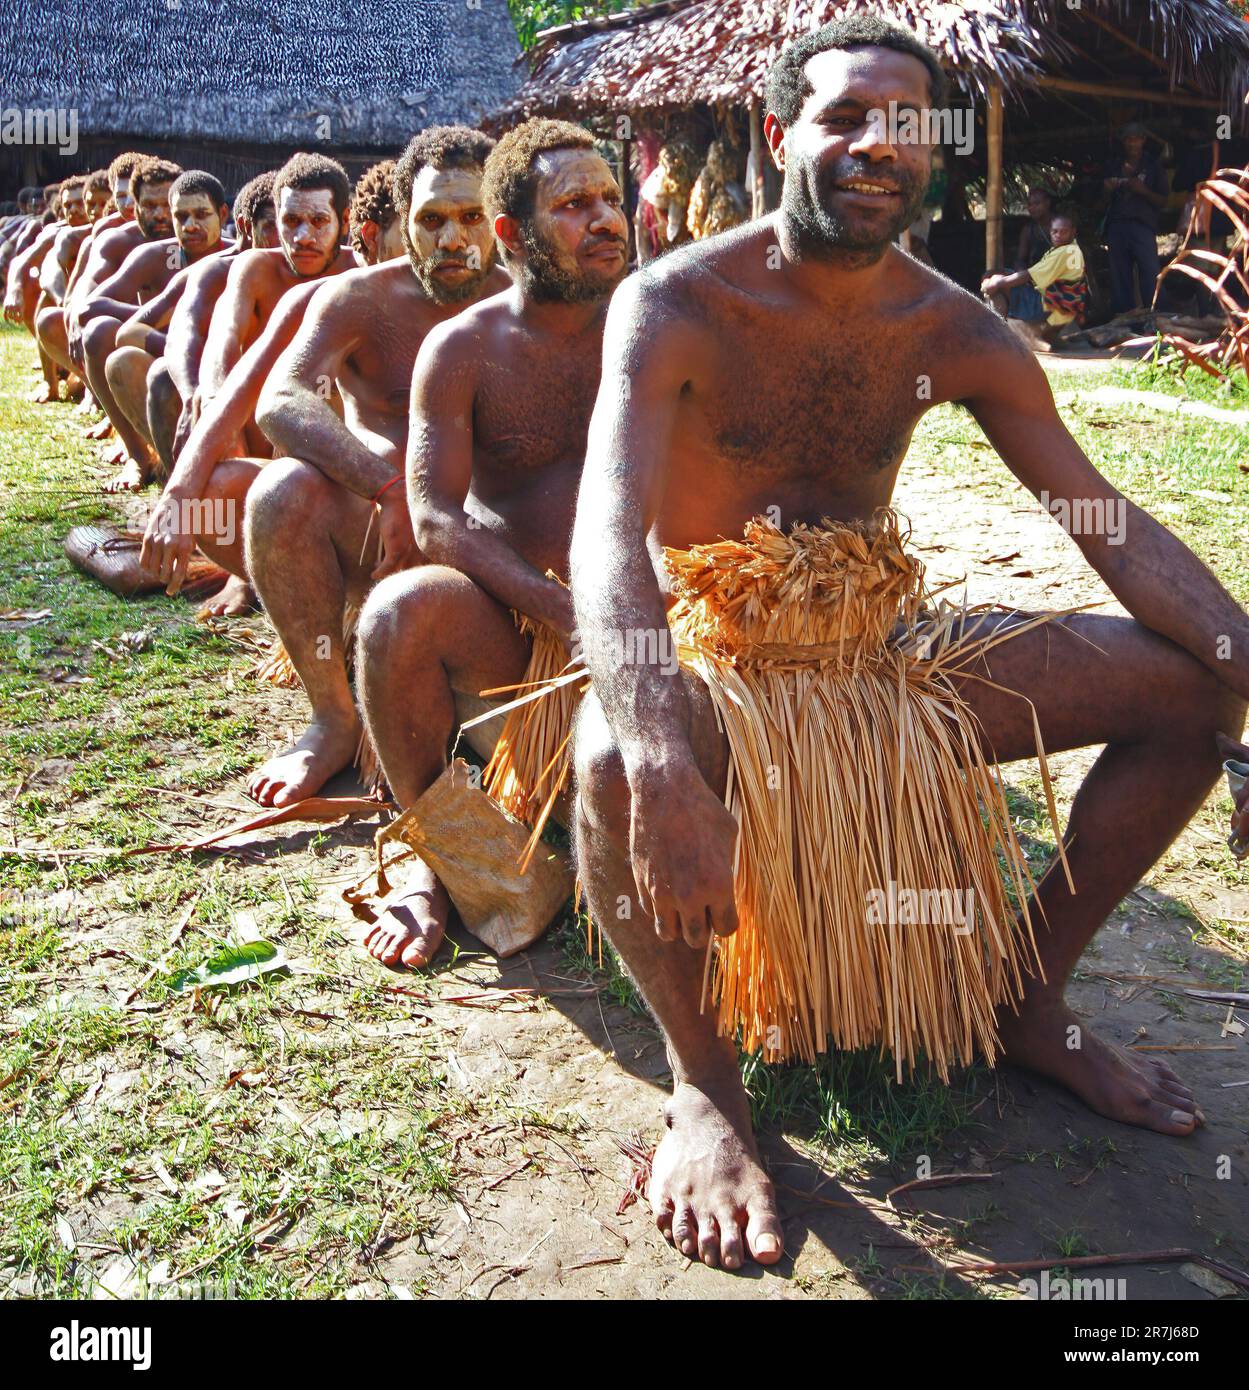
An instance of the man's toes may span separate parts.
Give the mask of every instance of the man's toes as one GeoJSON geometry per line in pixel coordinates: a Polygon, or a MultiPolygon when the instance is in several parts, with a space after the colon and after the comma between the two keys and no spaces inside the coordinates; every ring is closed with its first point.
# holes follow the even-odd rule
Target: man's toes
{"type": "Polygon", "coordinates": [[[687,1207],[683,1207],[673,1218],[671,1236],[675,1247],[688,1258],[693,1259],[698,1251],[698,1230],[692,1211],[687,1207]]]}
{"type": "Polygon", "coordinates": [[[740,1224],[736,1214],[731,1210],[725,1210],[718,1213],[716,1218],[720,1234],[720,1259],[722,1267],[727,1270],[738,1270],[743,1264],[743,1244],[740,1224]]]}
{"type": "Polygon", "coordinates": [[[715,1217],[708,1212],[700,1218],[697,1249],[699,1258],[704,1265],[714,1268],[719,1267],[721,1251],[719,1227],[715,1217]]]}
{"type": "Polygon", "coordinates": [[[414,933],[401,954],[402,963],[411,968],[419,968],[429,964],[436,954],[443,935],[442,930],[431,929],[427,931],[414,933]]]}
{"type": "Polygon", "coordinates": [[[1187,1135],[1192,1133],[1196,1126],[1196,1117],[1192,1106],[1183,1106],[1165,1099],[1150,1100],[1145,1107],[1146,1123],[1159,1132],[1177,1135],[1187,1135]]]}
{"type": "Polygon", "coordinates": [[[784,1243],[782,1227],[770,1186],[747,1201],[748,1218],[745,1234],[745,1242],[748,1253],[760,1264],[771,1265],[779,1261],[783,1253],[784,1243]]]}

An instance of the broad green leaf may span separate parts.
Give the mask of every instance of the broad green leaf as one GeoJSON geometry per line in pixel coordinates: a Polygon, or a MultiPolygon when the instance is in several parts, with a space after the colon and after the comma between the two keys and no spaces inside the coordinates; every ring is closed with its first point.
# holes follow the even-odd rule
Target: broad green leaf
{"type": "Polygon", "coordinates": [[[262,938],[242,945],[228,946],[195,968],[178,971],[168,981],[170,988],[181,993],[196,988],[237,985],[257,978],[265,973],[284,968],[287,963],[284,951],[262,938]]]}

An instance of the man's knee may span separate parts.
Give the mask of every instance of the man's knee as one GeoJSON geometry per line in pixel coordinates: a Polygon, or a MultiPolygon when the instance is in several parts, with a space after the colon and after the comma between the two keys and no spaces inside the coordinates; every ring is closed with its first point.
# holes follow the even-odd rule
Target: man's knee
{"type": "Polygon", "coordinates": [[[256,540],[274,538],[275,531],[281,530],[289,540],[293,527],[303,536],[318,513],[325,514],[332,503],[333,486],[321,471],[312,465],[291,457],[281,457],[264,464],[248,493],[248,536],[256,540]]]}
{"type": "Polygon", "coordinates": [[[386,577],[373,586],[361,612],[357,630],[358,642],[364,663],[375,665],[399,647],[425,646],[435,642],[441,632],[456,624],[454,609],[464,585],[472,582],[459,572],[442,566],[428,565],[405,570],[386,577]]]}
{"type": "Polygon", "coordinates": [[[82,338],[84,354],[92,358],[106,358],[115,346],[116,333],[119,325],[117,320],[106,316],[91,320],[84,331],[82,338]]]}
{"type": "Polygon", "coordinates": [[[64,311],[58,306],[46,308],[38,312],[35,318],[35,331],[38,338],[54,343],[59,343],[65,340],[64,311]]]}
{"type": "Polygon", "coordinates": [[[145,371],[149,356],[139,348],[125,346],[112,350],[108,355],[105,362],[105,376],[114,394],[127,391],[135,383],[140,367],[145,371]]]}
{"type": "Polygon", "coordinates": [[[622,757],[597,697],[591,690],[584,698],[578,711],[573,736],[573,755],[576,785],[576,823],[578,836],[602,837],[623,849],[628,845],[630,794],[622,757]]]}

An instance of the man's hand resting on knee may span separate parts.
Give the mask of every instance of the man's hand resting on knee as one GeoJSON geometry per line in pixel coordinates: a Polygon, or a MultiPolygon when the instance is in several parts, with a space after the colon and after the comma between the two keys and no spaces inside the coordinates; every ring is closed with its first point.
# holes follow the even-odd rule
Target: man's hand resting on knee
{"type": "Polygon", "coordinates": [[[185,508],[183,495],[168,488],[158,502],[148,522],[140,551],[140,565],[146,576],[165,585],[167,595],[175,595],[185,581],[188,567],[196,545],[195,533],[183,527],[185,508]]]}
{"type": "Polygon", "coordinates": [[[643,908],[652,914],[658,936],[667,942],[682,939],[692,948],[705,947],[711,933],[732,935],[738,924],[733,892],[733,867],[738,830],[734,817],[710,788],[694,765],[682,774],[643,779],[633,787],[631,802],[631,855],[636,885],[643,908]]]}

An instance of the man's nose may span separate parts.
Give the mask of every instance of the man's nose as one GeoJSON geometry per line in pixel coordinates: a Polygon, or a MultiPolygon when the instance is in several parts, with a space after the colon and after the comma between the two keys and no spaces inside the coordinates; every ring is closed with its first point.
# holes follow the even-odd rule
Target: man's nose
{"type": "Polygon", "coordinates": [[[623,214],[618,207],[600,198],[593,207],[590,225],[590,230],[598,233],[609,232],[620,235],[625,224],[623,214]]]}
{"type": "Polygon", "coordinates": [[[862,130],[849,145],[849,153],[875,162],[898,159],[898,152],[890,137],[886,124],[883,120],[868,120],[862,130]]]}

